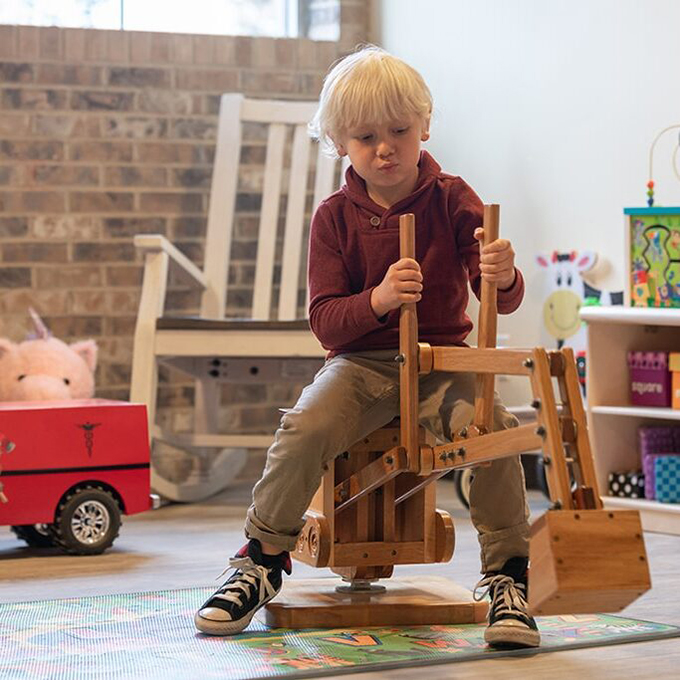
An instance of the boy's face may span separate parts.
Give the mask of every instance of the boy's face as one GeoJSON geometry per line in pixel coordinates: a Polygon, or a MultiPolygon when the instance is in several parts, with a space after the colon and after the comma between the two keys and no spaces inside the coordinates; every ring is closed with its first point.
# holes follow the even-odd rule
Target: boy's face
{"type": "Polygon", "coordinates": [[[355,171],[365,180],[369,194],[384,197],[391,204],[410,194],[417,182],[421,143],[429,138],[429,119],[424,119],[413,113],[400,119],[376,124],[369,124],[351,128],[339,135],[335,143],[339,156],[348,155],[355,171]]]}

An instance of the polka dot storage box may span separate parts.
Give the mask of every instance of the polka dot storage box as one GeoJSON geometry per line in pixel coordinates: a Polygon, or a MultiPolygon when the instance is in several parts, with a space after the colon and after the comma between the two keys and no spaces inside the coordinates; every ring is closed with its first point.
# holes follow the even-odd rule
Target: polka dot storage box
{"type": "Polygon", "coordinates": [[[645,498],[644,483],[644,476],[641,471],[637,470],[636,471],[616,472],[609,473],[608,480],[609,496],[633,498],[645,498]]]}

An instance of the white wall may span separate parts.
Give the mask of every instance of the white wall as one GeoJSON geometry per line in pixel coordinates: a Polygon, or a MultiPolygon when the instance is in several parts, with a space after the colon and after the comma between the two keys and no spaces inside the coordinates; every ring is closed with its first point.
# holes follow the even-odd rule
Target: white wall
{"type": "MultiPolygon", "coordinates": [[[[680,121],[680,0],[374,0],[372,9],[373,41],[409,62],[422,73],[432,90],[436,106],[433,135],[428,147],[446,171],[462,175],[486,202],[501,203],[501,234],[512,239],[528,284],[527,299],[518,314],[501,320],[500,331],[510,333],[512,345],[548,344],[552,342],[542,328],[543,280],[533,256],[542,251],[592,249],[604,260],[590,278],[593,283],[609,288],[622,289],[625,275],[622,207],[645,205],[649,147],[658,130],[680,121]]],[[[654,170],[658,205],[680,205],[680,185],[671,171],[671,155],[678,134],[668,132],[656,147],[654,170]]]]}

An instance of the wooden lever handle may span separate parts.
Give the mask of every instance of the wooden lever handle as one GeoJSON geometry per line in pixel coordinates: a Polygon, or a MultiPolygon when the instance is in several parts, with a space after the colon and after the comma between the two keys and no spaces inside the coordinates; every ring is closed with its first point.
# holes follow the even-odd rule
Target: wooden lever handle
{"type": "MultiPolygon", "coordinates": [[[[478,324],[478,348],[495,348],[497,339],[497,285],[493,282],[488,282],[482,277],[480,297],[480,306],[478,324]]],[[[476,381],[474,425],[483,432],[491,432],[493,428],[494,384],[494,374],[477,375],[476,381]]],[[[484,236],[483,245],[487,245],[497,239],[499,235],[499,220],[500,208],[498,204],[484,205],[484,216],[483,220],[484,236]]]]}
{"type": "MultiPolygon", "coordinates": [[[[482,277],[480,298],[481,302],[478,324],[478,347],[483,348],[496,347],[497,325],[497,286],[495,282],[489,282],[482,277]]],[[[484,219],[483,223],[484,235],[483,247],[498,239],[499,235],[499,220],[500,206],[496,204],[484,205],[484,219]]]]}
{"type": "MultiPolygon", "coordinates": [[[[418,332],[416,303],[403,303],[400,310],[399,349],[400,369],[400,415],[401,445],[407,452],[408,469],[413,472],[418,472],[420,465],[420,455],[418,439],[418,345],[418,332]]],[[[400,234],[400,258],[408,257],[415,259],[415,216],[409,213],[401,215],[399,220],[400,234]]]]}

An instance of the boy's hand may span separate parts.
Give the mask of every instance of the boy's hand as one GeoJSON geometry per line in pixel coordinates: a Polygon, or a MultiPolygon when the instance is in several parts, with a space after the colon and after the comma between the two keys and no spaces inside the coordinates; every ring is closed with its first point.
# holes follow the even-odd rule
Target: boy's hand
{"type": "Polygon", "coordinates": [[[393,309],[397,308],[403,303],[412,303],[417,302],[421,299],[422,283],[422,276],[418,262],[410,258],[402,258],[390,266],[382,282],[372,290],[370,301],[374,312],[379,319],[393,309]]]}
{"type": "Polygon", "coordinates": [[[502,290],[508,289],[514,284],[516,273],[514,265],[515,254],[509,239],[498,239],[483,247],[484,233],[484,228],[475,228],[474,236],[480,243],[480,269],[482,277],[486,280],[497,284],[498,288],[502,290]]]}

